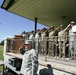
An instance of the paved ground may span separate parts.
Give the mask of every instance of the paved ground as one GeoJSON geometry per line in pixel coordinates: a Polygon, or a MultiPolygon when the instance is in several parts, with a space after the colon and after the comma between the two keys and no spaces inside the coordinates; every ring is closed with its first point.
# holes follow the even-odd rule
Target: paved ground
{"type": "Polygon", "coordinates": [[[63,64],[76,67],[76,60],[75,62],[72,60],[67,59],[69,58],[64,59],[63,57],[63,59],[55,58],[51,58],[47,56],[48,57],[42,56],[40,56],[39,59],[47,61],[46,60],[48,61],[46,62],[53,62],[63,64]]]}

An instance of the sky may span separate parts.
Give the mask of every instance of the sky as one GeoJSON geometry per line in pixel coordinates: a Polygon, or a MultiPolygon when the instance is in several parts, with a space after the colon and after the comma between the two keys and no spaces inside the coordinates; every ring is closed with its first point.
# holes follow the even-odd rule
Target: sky
{"type": "MultiPolygon", "coordinates": [[[[8,12],[5,10],[1,8],[0,9],[0,42],[4,40],[4,38],[6,38],[8,36],[14,37],[15,34],[19,34],[17,35],[22,34],[20,33],[24,31],[27,32],[34,30],[34,26],[35,22],[32,21],[25,18],[19,16],[12,13],[8,12]]],[[[41,29],[45,27],[46,28],[48,27],[41,24],[37,23],[37,29],[41,29]]],[[[4,0],[0,0],[0,7],[2,5],[3,1],[4,0]]]]}

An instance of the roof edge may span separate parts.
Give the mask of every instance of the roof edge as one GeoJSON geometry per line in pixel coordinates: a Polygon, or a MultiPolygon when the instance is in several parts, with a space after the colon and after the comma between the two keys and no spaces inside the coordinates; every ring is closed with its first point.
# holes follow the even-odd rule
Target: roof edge
{"type": "Polygon", "coordinates": [[[10,1],[4,0],[1,6],[1,8],[6,9],[4,10],[8,10],[12,5],[18,1],[19,0],[8,0],[10,1]],[[5,7],[5,2],[7,5],[5,7]]]}

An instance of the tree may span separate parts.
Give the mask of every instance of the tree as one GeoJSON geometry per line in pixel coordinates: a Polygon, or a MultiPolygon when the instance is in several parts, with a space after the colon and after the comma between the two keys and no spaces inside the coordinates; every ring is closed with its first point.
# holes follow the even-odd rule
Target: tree
{"type": "Polygon", "coordinates": [[[0,43],[0,45],[4,45],[4,41],[3,39],[0,43]]]}

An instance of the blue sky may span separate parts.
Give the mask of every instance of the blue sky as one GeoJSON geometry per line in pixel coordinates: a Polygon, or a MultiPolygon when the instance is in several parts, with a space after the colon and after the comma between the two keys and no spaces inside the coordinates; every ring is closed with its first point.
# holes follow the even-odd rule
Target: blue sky
{"type": "MultiPolygon", "coordinates": [[[[23,31],[29,32],[28,31],[34,30],[34,22],[30,20],[24,18],[11,13],[4,10],[0,8],[0,42],[7,36],[12,36],[13,38],[15,34],[19,34],[23,31]]],[[[43,29],[41,28],[45,27],[48,28],[46,26],[39,24],[38,23],[37,29],[43,29]]],[[[3,0],[0,0],[0,7],[3,2],[3,0]]]]}

